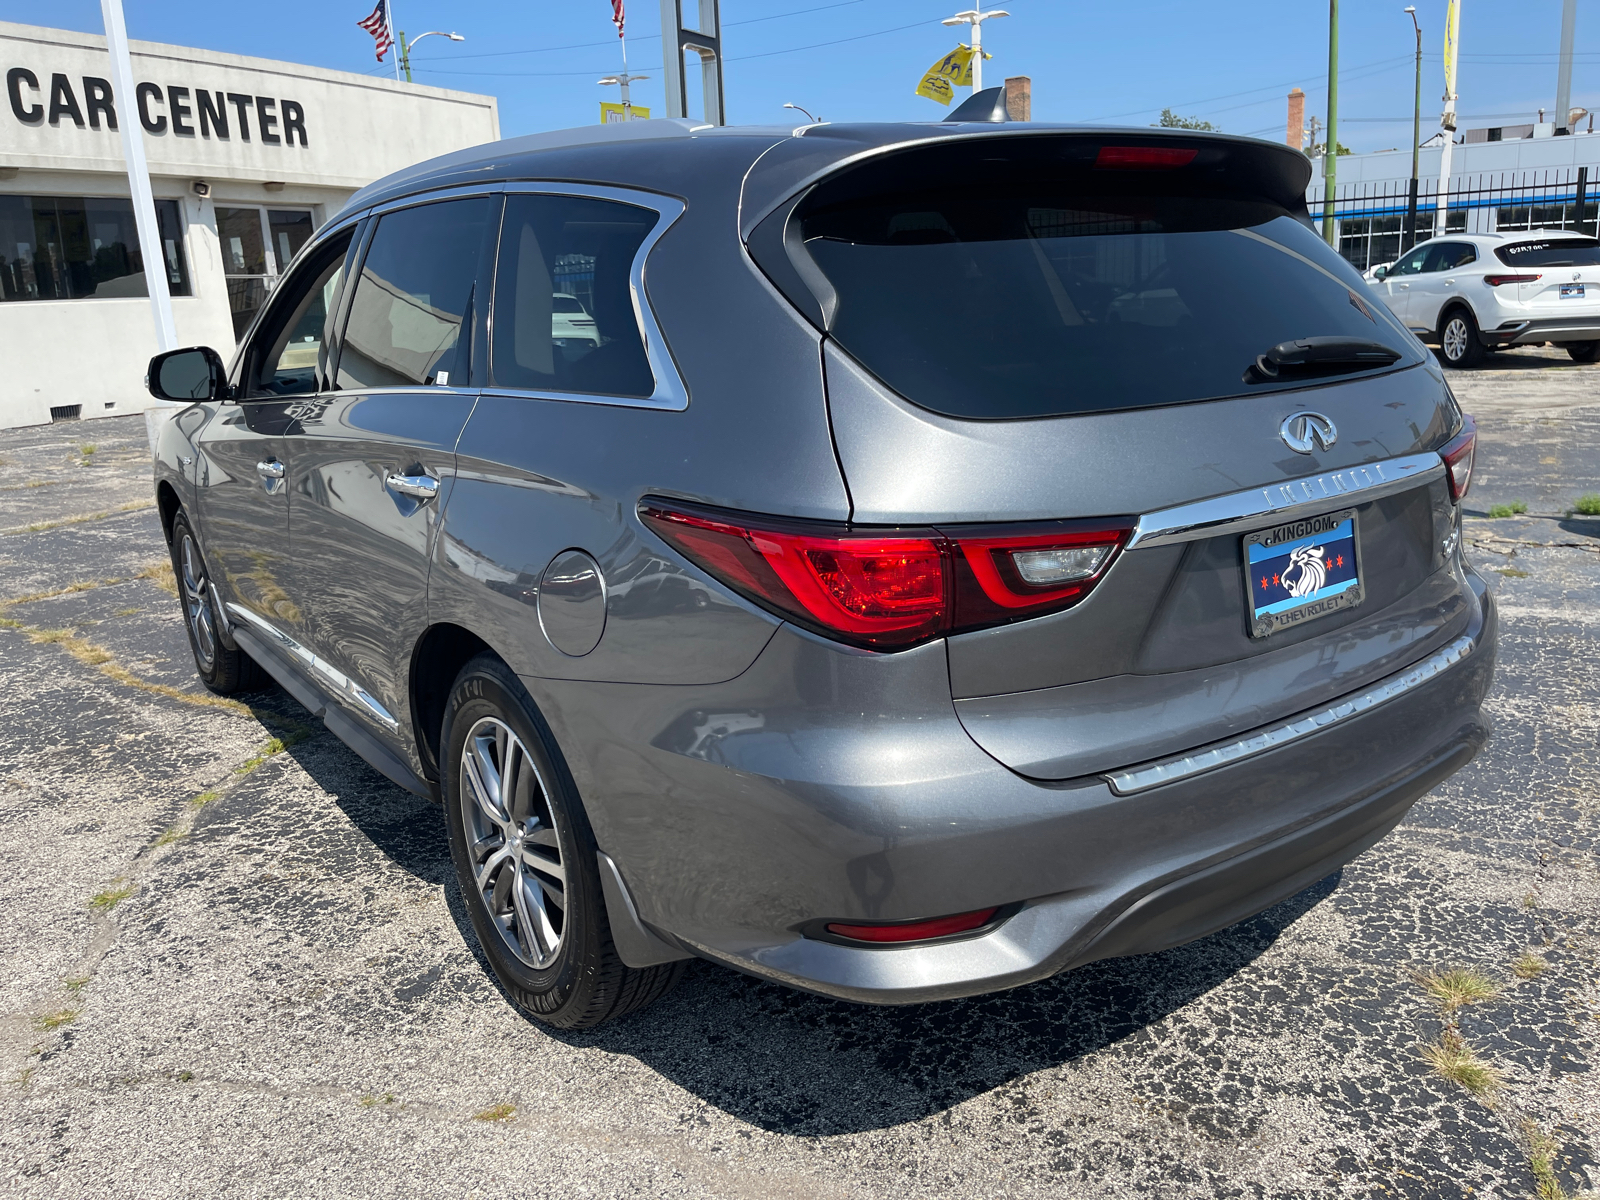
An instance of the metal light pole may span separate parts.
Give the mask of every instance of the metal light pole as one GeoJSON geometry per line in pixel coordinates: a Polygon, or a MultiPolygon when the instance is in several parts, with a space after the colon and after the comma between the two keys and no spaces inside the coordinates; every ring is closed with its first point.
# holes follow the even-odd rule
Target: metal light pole
{"type": "Polygon", "coordinates": [[[1422,67],[1422,40],[1414,6],[1407,6],[1404,11],[1412,18],[1416,36],[1414,120],[1410,185],[1407,213],[1401,241],[1401,254],[1405,253],[1415,244],[1416,220],[1418,203],[1420,136],[1420,115],[1422,67]]]}
{"type": "Polygon", "coordinates": [[[464,36],[454,32],[428,31],[407,42],[404,32],[399,30],[400,58],[407,82],[412,82],[412,78],[409,58],[411,49],[426,36],[444,36],[454,42],[460,42],[465,40],[464,36]]]}
{"type": "Polygon", "coordinates": [[[640,74],[629,74],[625,72],[620,75],[604,77],[596,82],[600,85],[616,85],[620,87],[621,102],[624,112],[624,121],[631,120],[631,107],[629,87],[631,81],[649,79],[648,75],[640,74]]]}
{"type": "Polygon", "coordinates": [[[819,123],[819,118],[816,117],[803,107],[796,104],[786,102],[782,106],[783,108],[798,111],[804,114],[811,123],[819,123]]]}
{"type": "Polygon", "coordinates": [[[942,21],[942,25],[951,26],[965,24],[972,26],[971,47],[974,52],[972,62],[972,85],[974,95],[982,89],[982,66],[983,56],[981,40],[982,21],[1006,17],[1010,14],[1004,10],[981,11],[977,10],[966,10],[942,21]]]}
{"type": "Polygon", "coordinates": [[[1336,244],[1334,216],[1337,154],[1337,97],[1338,75],[1338,0],[1330,0],[1328,100],[1326,140],[1323,158],[1325,189],[1323,213],[1323,237],[1331,247],[1336,244]]]}
{"type": "Polygon", "coordinates": [[[1448,232],[1449,181],[1457,121],[1456,106],[1458,98],[1456,91],[1459,38],[1460,0],[1449,0],[1447,7],[1444,52],[1445,90],[1444,98],[1445,108],[1441,116],[1441,129],[1445,138],[1441,151],[1440,177],[1438,183],[1434,236],[1441,236],[1448,232]]]}
{"type": "Polygon", "coordinates": [[[1575,32],[1576,0],[1564,0],[1558,74],[1557,99],[1555,113],[1555,122],[1559,129],[1571,127],[1571,81],[1575,32]]]}

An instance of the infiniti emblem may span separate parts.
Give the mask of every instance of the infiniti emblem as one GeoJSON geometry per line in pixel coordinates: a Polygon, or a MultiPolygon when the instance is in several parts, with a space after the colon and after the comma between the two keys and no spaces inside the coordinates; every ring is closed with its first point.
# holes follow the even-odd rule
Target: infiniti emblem
{"type": "Polygon", "coordinates": [[[1309,454],[1315,449],[1327,450],[1337,441],[1337,429],[1328,417],[1316,412],[1303,411],[1292,415],[1285,419],[1280,427],[1280,435],[1287,446],[1296,453],[1309,454]]]}

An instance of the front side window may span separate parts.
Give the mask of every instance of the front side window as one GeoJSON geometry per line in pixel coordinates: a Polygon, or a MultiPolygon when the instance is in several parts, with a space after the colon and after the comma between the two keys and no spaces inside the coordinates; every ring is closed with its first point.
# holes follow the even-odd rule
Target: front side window
{"type": "MultiPolygon", "coordinates": [[[[131,200],[124,199],[0,196],[0,301],[143,297],[147,295],[144,264],[131,200]]],[[[170,295],[189,296],[190,290],[178,202],[156,200],[157,229],[165,260],[160,267],[166,274],[170,295]]]]}
{"type": "Polygon", "coordinates": [[[491,372],[495,386],[541,391],[640,397],[651,396],[655,385],[634,308],[631,282],[632,264],[643,242],[660,218],[654,210],[611,201],[552,195],[508,196],[502,227],[494,292],[491,372]]]}
{"type": "Polygon", "coordinates": [[[490,207],[487,196],[403,208],[381,217],[356,281],[337,368],[337,382],[340,389],[460,385],[467,383],[471,340],[463,336],[490,207]]]}
{"type": "Polygon", "coordinates": [[[319,390],[319,367],[328,321],[342,275],[351,236],[347,233],[334,237],[316,251],[314,260],[303,265],[280,288],[274,299],[274,314],[267,318],[255,341],[261,350],[251,356],[246,394],[251,397],[294,396],[314,393],[319,390]]]}
{"type": "Polygon", "coordinates": [[[1414,275],[1421,273],[1430,253],[1435,248],[1430,245],[1422,245],[1414,248],[1395,263],[1387,273],[1386,278],[1392,278],[1398,276],[1414,275]]]}

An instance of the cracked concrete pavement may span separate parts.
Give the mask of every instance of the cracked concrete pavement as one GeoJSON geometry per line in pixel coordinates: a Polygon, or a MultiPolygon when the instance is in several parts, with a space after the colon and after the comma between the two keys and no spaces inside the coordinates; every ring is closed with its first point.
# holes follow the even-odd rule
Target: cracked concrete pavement
{"type": "Polygon", "coordinates": [[[1600,523],[1564,515],[1580,494],[1600,491],[1600,373],[1547,351],[1520,351],[1451,381],[1482,435],[1471,513],[1520,499],[1526,516],[1466,519],[1467,549],[1498,589],[1503,625],[1492,744],[1476,762],[1424,799],[1397,831],[1345,869],[1275,909],[1186,948],[1093,966],[1001,996],[882,1010],[817,999],[697,962],[677,990],[646,1011],[595,1032],[556,1033],[520,1017],[487,976],[453,883],[438,810],[388,784],[277,690],[216,706],[196,683],[152,508],[148,473],[142,420],[121,418],[0,433],[0,963],[0,1194],[11,1196],[1129,1196],[1517,1197],[1535,1193],[1528,1124],[1555,1139],[1551,1178],[1570,1195],[1600,1184],[1600,1088],[1593,1082],[1600,1028],[1600,691],[1600,523]],[[1421,1060],[1447,1023],[1506,1082],[1481,1099],[1421,1060]],[[1448,1019],[1414,982],[1414,972],[1455,965],[1484,971],[1499,991],[1448,1019]],[[1530,950],[1546,965],[1529,979],[1511,969],[1530,950]]]}

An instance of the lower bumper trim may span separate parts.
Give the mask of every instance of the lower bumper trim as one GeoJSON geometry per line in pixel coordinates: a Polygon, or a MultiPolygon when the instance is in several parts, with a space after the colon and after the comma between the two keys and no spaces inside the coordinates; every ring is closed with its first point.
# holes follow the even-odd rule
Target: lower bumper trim
{"type": "Polygon", "coordinates": [[[1421,662],[1371,688],[1327,706],[1243,737],[1187,754],[1103,775],[1114,794],[1130,795],[1209,771],[1293,742],[1348,719],[1413,690],[1468,656],[1475,646],[1471,636],[1462,636],[1421,662]]]}

